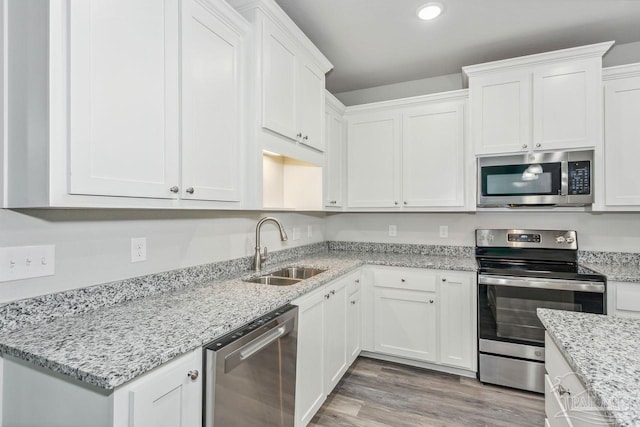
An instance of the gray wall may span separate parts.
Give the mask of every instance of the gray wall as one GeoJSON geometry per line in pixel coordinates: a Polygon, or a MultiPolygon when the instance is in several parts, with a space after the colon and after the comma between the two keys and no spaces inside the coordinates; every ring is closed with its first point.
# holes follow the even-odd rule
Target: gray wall
{"type": "MultiPolygon", "coordinates": [[[[462,76],[461,72],[447,75],[399,83],[334,94],[344,105],[348,106],[428,94],[460,89],[463,89],[462,76]]],[[[631,43],[616,45],[613,46],[603,59],[603,65],[606,67],[631,63],[640,62],[640,41],[631,43]]]]}

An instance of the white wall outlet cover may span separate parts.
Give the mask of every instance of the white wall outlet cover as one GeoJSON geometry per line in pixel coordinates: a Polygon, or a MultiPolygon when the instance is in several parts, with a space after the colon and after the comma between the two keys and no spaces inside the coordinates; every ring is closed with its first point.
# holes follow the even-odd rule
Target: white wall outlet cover
{"type": "Polygon", "coordinates": [[[396,225],[389,225],[389,236],[392,237],[396,237],[397,235],[397,229],[396,225]]]}
{"type": "Polygon", "coordinates": [[[313,234],[313,230],[312,225],[308,225],[307,228],[307,236],[308,238],[312,238],[313,234]]]}
{"type": "Polygon", "coordinates": [[[446,226],[440,226],[440,229],[439,234],[441,238],[447,238],[448,236],[448,226],[444,225],[446,226]]]}
{"type": "Polygon", "coordinates": [[[146,261],[147,257],[147,243],[145,237],[141,237],[137,238],[131,238],[131,263],[146,261]]]}
{"type": "Polygon", "coordinates": [[[293,233],[292,240],[299,240],[301,236],[301,231],[299,227],[294,227],[293,229],[293,233]]]}

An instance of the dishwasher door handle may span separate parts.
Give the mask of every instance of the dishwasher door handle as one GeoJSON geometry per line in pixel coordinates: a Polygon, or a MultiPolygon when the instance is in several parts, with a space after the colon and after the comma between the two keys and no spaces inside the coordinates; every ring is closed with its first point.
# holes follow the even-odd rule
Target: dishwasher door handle
{"type": "Polygon", "coordinates": [[[285,336],[293,330],[295,318],[290,318],[282,324],[260,336],[245,345],[234,351],[232,353],[225,357],[225,373],[229,372],[237,366],[277,340],[285,336]]]}

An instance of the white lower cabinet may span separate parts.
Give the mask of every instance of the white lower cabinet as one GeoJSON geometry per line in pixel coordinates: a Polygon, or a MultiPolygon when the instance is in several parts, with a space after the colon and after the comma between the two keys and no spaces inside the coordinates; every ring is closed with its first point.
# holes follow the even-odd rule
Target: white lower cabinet
{"type": "Polygon", "coordinates": [[[571,427],[603,426],[612,425],[610,421],[602,412],[583,384],[579,374],[572,369],[549,335],[545,332],[545,412],[547,425],[554,427],[566,426],[571,427]]]}
{"type": "Polygon", "coordinates": [[[373,305],[372,309],[373,329],[373,352],[459,368],[470,371],[476,371],[476,308],[475,275],[470,272],[457,272],[391,267],[371,267],[373,284],[373,305]]]}
{"type": "Polygon", "coordinates": [[[348,364],[353,363],[360,353],[362,349],[361,331],[362,305],[360,283],[360,279],[358,278],[353,281],[353,286],[349,287],[347,291],[348,295],[347,316],[347,350],[348,364]]]}
{"type": "Polygon", "coordinates": [[[626,282],[607,282],[607,314],[612,315],[640,318],[640,283],[626,282]]]}
{"type": "Polygon", "coordinates": [[[12,392],[3,394],[2,409],[2,426],[49,426],[84,427],[89,425],[97,427],[201,427],[202,420],[202,348],[197,348],[111,391],[98,388],[54,374],[50,374],[27,363],[5,356],[3,362],[2,387],[12,392]]]}
{"type": "Polygon", "coordinates": [[[296,384],[295,421],[296,426],[304,426],[308,424],[329,394],[342,377],[349,366],[351,353],[347,345],[348,332],[351,326],[348,321],[354,318],[348,314],[347,301],[349,286],[359,280],[360,270],[331,282],[316,291],[291,302],[299,307],[298,332],[298,346],[296,384]]]}

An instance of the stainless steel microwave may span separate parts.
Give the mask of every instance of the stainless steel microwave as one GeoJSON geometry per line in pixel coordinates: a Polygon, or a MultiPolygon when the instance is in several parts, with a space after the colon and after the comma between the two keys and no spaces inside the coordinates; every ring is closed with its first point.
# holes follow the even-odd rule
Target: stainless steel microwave
{"type": "Polygon", "coordinates": [[[573,151],[537,152],[518,155],[482,157],[478,158],[478,207],[573,206],[585,206],[593,203],[593,150],[586,151],[573,151]]]}

